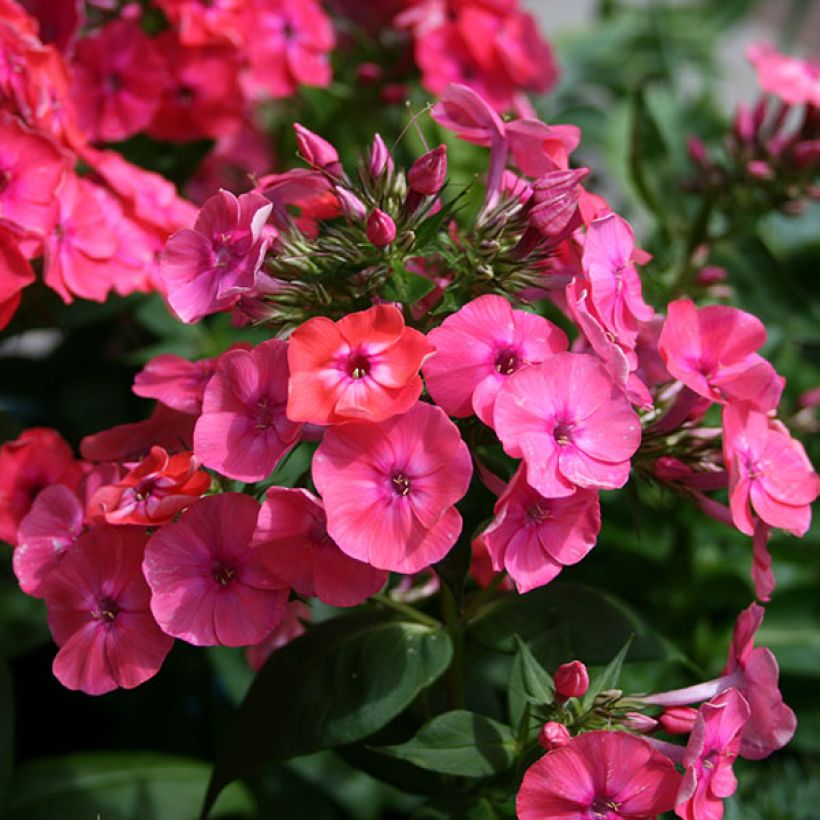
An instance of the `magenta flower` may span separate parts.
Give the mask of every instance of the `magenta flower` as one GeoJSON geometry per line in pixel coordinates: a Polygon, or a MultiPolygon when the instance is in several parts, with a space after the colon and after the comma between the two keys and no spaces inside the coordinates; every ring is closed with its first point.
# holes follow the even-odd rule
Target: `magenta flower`
{"type": "Polygon", "coordinates": [[[174,354],[162,354],[152,358],[135,377],[132,392],[141,397],[155,399],[168,407],[183,413],[197,414],[201,412],[205,387],[215,371],[216,359],[209,358],[196,361],[190,361],[174,354]]]}
{"type": "Polygon", "coordinates": [[[328,533],[347,555],[381,569],[405,573],[415,573],[440,560],[450,550],[461,530],[462,518],[453,505],[466,494],[472,470],[469,452],[456,427],[438,407],[419,402],[407,412],[380,423],[352,423],[329,428],[314,456],[312,472],[314,482],[324,500],[328,533]]]}
{"type": "Polygon", "coordinates": [[[737,784],[732,768],[741,744],[741,734],[750,714],[749,704],[736,689],[729,689],[700,707],[683,758],[685,773],[677,798],[675,814],[684,820],[721,820],[723,813],[723,800],[735,792],[737,784]]]}
{"type": "Polygon", "coordinates": [[[528,484],[521,466],[497,502],[494,509],[495,519],[479,537],[488,551],[495,571],[505,569],[514,581],[519,592],[523,593],[552,581],[564,567],[579,562],[594,547],[601,524],[600,506],[597,491],[580,489],[568,497],[546,498],[528,484]]]}
{"type": "Polygon", "coordinates": [[[659,350],[669,372],[701,396],[723,404],[729,401],[749,401],[756,409],[766,412],[778,404],[785,380],[777,374],[769,363],[755,352],[766,342],[766,331],[760,320],[750,314],[732,307],[715,305],[698,308],[689,300],[681,299],[668,304],[668,314],[659,338],[659,350]]]}
{"type": "Polygon", "coordinates": [[[48,610],[49,628],[60,649],[53,662],[53,672],[65,687],[96,695],[105,693],[119,687],[128,689],[136,687],[156,674],[173,644],[173,638],[161,631],[149,610],[150,592],[141,571],[145,535],[139,531],[105,525],[86,533],[68,550],[60,564],[49,576],[42,590],[48,610]]]}
{"type": "Polygon", "coordinates": [[[387,573],[350,557],[340,550],[327,533],[325,513],[321,501],[306,490],[275,487],[268,489],[259,518],[254,543],[264,548],[267,565],[272,573],[286,582],[300,595],[319,598],[323,602],[332,606],[346,607],[358,605],[383,587],[387,579],[387,573]]]}
{"type": "Polygon", "coordinates": [[[528,483],[544,497],[553,498],[571,495],[577,488],[612,489],[623,486],[629,478],[630,459],[639,446],[641,438],[640,420],[599,361],[588,354],[558,353],[544,363],[526,368],[512,375],[498,394],[494,417],[496,431],[507,453],[514,458],[524,458],[528,483]]]}
{"type": "Polygon", "coordinates": [[[220,472],[226,476],[244,481],[258,481],[266,478],[283,456],[297,441],[302,425],[289,420],[285,413],[288,391],[287,343],[274,339],[258,345],[254,350],[233,349],[219,357],[214,374],[205,389],[202,412],[194,430],[194,452],[204,465],[220,472]]]}
{"type": "Polygon", "coordinates": [[[567,339],[563,331],[539,315],[521,310],[514,310],[508,301],[501,296],[488,294],[469,302],[427,335],[437,352],[424,364],[423,371],[427,387],[433,400],[451,416],[464,417],[475,414],[486,424],[492,426],[494,406],[498,392],[511,375],[526,366],[543,362],[556,353],[567,349],[567,339]]]}
{"type": "Polygon", "coordinates": [[[271,573],[265,563],[264,549],[251,544],[260,507],[251,497],[237,493],[224,493],[203,498],[181,516],[177,522],[165,525],[152,536],[146,546],[143,570],[151,592],[151,610],[165,632],[195,645],[245,646],[259,643],[279,622],[285,613],[289,593],[286,584],[271,573]]]}
{"type": "Polygon", "coordinates": [[[681,779],[671,760],[653,748],[644,740],[620,731],[592,731],[576,736],[567,744],[548,753],[527,770],[517,797],[516,806],[519,820],[610,820],[621,818],[648,820],[673,808],[681,779]]]}
{"type": "Polygon", "coordinates": [[[84,510],[76,494],[64,485],[54,484],[40,491],[27,514],[20,523],[17,535],[17,545],[13,553],[13,568],[22,590],[32,596],[39,597],[43,586],[49,574],[59,565],[67,550],[79,537],[83,531],[84,510]]]}
{"type": "Polygon", "coordinates": [[[723,412],[724,459],[729,473],[729,493],[733,522],[743,533],[752,536],[755,532],[755,523],[752,510],[769,526],[782,528],[797,536],[803,536],[811,524],[811,504],[817,496],[818,482],[810,462],[801,444],[790,436],[786,428],[746,404],[727,405],[723,412]]]}
{"type": "Polygon", "coordinates": [[[17,309],[21,300],[21,293],[23,289],[35,281],[36,277],[31,265],[19,249],[17,240],[10,230],[2,229],[0,233],[0,330],[7,326],[17,309]]]}
{"type": "Polygon", "coordinates": [[[253,192],[236,196],[223,190],[205,202],[193,228],[180,230],[168,240],[161,262],[161,274],[170,306],[183,322],[192,323],[211,313],[231,307],[243,293],[251,292],[262,263],[268,240],[263,237],[263,229],[273,206],[260,194],[253,192]]]}

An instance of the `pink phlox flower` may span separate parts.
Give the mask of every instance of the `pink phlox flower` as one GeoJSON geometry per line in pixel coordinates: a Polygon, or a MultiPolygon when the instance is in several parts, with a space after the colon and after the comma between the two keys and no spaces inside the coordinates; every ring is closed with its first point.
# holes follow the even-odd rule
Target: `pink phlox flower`
{"type": "Polygon", "coordinates": [[[764,522],[758,521],[755,526],[753,538],[753,554],[752,575],[757,599],[765,603],[769,602],[775,587],[775,579],[772,567],[772,559],[768,547],[768,542],[771,530],[764,522]]]}
{"type": "Polygon", "coordinates": [[[451,416],[464,417],[475,414],[486,424],[492,427],[494,406],[498,392],[510,376],[526,366],[543,362],[556,353],[566,350],[568,343],[565,333],[548,320],[534,313],[513,309],[509,301],[502,296],[487,294],[470,301],[427,335],[437,352],[424,363],[423,372],[428,391],[435,402],[451,416]]]}
{"type": "Polygon", "coordinates": [[[285,454],[298,440],[302,425],[289,419],[285,412],[288,393],[288,345],[284,341],[273,339],[259,345],[253,350],[231,350],[219,357],[213,376],[205,389],[202,412],[194,430],[194,452],[204,465],[218,471],[226,476],[244,481],[258,481],[266,478],[285,454]]]}
{"type": "Polygon", "coordinates": [[[685,772],[677,798],[675,814],[684,820],[721,820],[723,813],[723,799],[734,794],[737,784],[732,768],[741,744],[741,733],[750,716],[749,704],[737,689],[729,689],[700,706],[683,758],[685,772]]]}
{"type": "Polygon", "coordinates": [[[156,5],[160,7],[176,30],[181,42],[187,46],[207,46],[215,43],[228,42],[236,46],[243,46],[242,12],[247,0],[156,0],[156,5]]]}
{"type": "Polygon", "coordinates": [[[31,428],[26,430],[15,440],[4,443],[0,449],[0,540],[15,545],[19,525],[30,509],[39,492],[52,484],[62,484],[72,489],[76,487],[82,473],[82,465],[74,460],[72,449],[56,430],[48,428],[31,428]]]}
{"type": "Polygon", "coordinates": [[[271,222],[277,229],[286,230],[294,223],[310,238],[314,238],[318,234],[319,226],[317,220],[329,219],[339,215],[341,211],[338,198],[331,186],[330,180],[323,174],[312,169],[296,168],[281,173],[264,176],[259,180],[257,189],[272,203],[271,222]],[[295,207],[299,213],[296,217],[291,216],[291,211],[295,207]]]}
{"type": "Polygon", "coordinates": [[[241,128],[244,103],[239,84],[240,65],[237,51],[229,47],[216,45],[189,46],[183,44],[173,31],[165,31],[154,40],[166,62],[168,80],[158,108],[147,129],[150,136],[160,140],[183,141],[205,138],[218,139],[241,128]]]}
{"type": "Polygon", "coordinates": [[[164,89],[168,80],[167,69],[156,45],[144,32],[137,21],[126,19],[115,19],[93,33],[78,40],[72,62],[74,81],[72,90],[80,124],[92,141],[114,142],[128,138],[148,126],[157,110],[164,89]]]}
{"type": "Polygon", "coordinates": [[[162,447],[154,446],[147,457],[134,466],[114,484],[99,487],[88,502],[88,515],[94,520],[104,520],[110,524],[157,526],[172,520],[178,513],[191,505],[211,487],[211,476],[199,468],[199,463],[190,451],[169,455],[162,447]]]}
{"type": "Polygon", "coordinates": [[[0,220],[24,231],[34,233],[40,236],[50,233],[54,228],[58,214],[55,192],[68,168],[69,158],[48,136],[31,130],[16,117],[6,111],[0,111],[0,208],[0,220]]]}
{"type": "Polygon", "coordinates": [[[148,454],[152,446],[161,446],[169,453],[183,452],[192,449],[194,427],[197,416],[173,410],[158,402],[148,419],[139,422],[122,424],[101,432],[84,437],[80,444],[80,451],[84,459],[93,462],[121,462],[138,461],[148,454]]]}
{"type": "Polygon", "coordinates": [[[8,230],[0,227],[0,330],[7,326],[17,309],[21,300],[21,293],[23,289],[34,282],[36,277],[29,262],[20,251],[15,236],[8,230]]]}
{"type": "Polygon", "coordinates": [[[321,501],[306,490],[272,487],[267,491],[259,518],[254,543],[263,546],[267,565],[272,573],[290,585],[299,595],[314,597],[331,606],[348,607],[358,605],[381,589],[387,580],[389,574],[350,557],[340,550],[327,533],[325,512],[321,501]]]}
{"type": "Polygon", "coordinates": [[[698,308],[688,298],[669,303],[666,319],[659,340],[659,351],[670,373],[700,395],[723,404],[729,401],[749,401],[757,410],[768,411],[778,404],[785,380],[775,372],[771,365],[755,352],[766,342],[766,332],[762,323],[752,315],[733,307],[714,305],[698,308]]]}
{"type": "Polygon", "coordinates": [[[621,818],[648,820],[673,808],[681,780],[671,760],[650,746],[649,742],[625,732],[600,730],[583,733],[571,739],[569,743],[549,752],[529,768],[525,774],[516,802],[519,820],[615,820],[621,818]]]}
{"type": "Polygon", "coordinates": [[[311,619],[311,609],[305,602],[295,599],[288,602],[286,613],[278,625],[259,643],[248,647],[245,654],[249,666],[255,671],[259,671],[273,653],[297,638],[306,632],[306,625],[311,619]]]}
{"type": "Polygon", "coordinates": [[[291,420],[324,425],[360,420],[381,421],[408,410],[421,395],[422,385],[419,370],[425,360],[434,352],[434,348],[423,334],[405,326],[401,312],[395,306],[383,304],[350,314],[335,322],[325,317],[315,317],[302,324],[290,335],[288,351],[290,374],[287,413],[291,420]]]}
{"type": "Polygon", "coordinates": [[[569,156],[577,147],[580,142],[581,131],[576,125],[547,125],[539,120],[524,118],[505,123],[505,131],[514,163],[524,175],[534,179],[550,172],[569,169],[569,156]]]}
{"type": "Polygon", "coordinates": [[[527,483],[524,468],[520,467],[504,492],[495,504],[495,518],[479,537],[489,553],[494,571],[506,570],[514,581],[518,592],[522,594],[552,581],[564,567],[579,562],[594,547],[601,524],[600,507],[597,491],[580,489],[570,496],[559,498],[545,498],[527,483]]]}
{"type": "Polygon", "coordinates": [[[143,570],[151,591],[151,610],[165,632],[195,645],[247,646],[259,643],[279,624],[285,614],[289,591],[287,585],[270,572],[265,563],[264,548],[252,544],[260,506],[249,496],[238,493],[223,493],[201,499],[174,523],[166,524],[153,535],[146,546],[143,570]]]}
{"type": "Polygon", "coordinates": [[[69,548],[83,532],[84,513],[83,506],[75,492],[63,485],[55,484],[44,489],[37,495],[29,511],[20,523],[17,538],[18,542],[13,554],[13,568],[22,590],[32,596],[39,597],[44,583],[52,571],[57,567],[69,548]]]}
{"type": "Polygon", "coordinates": [[[324,501],[328,533],[346,555],[381,569],[404,573],[415,573],[442,559],[454,544],[461,531],[462,518],[453,505],[464,496],[469,485],[472,469],[469,452],[456,427],[440,408],[418,401],[409,411],[380,423],[364,422],[333,426],[327,430],[313,460],[313,480],[324,501]]]}
{"type": "Polygon", "coordinates": [[[118,249],[117,237],[106,223],[105,211],[96,195],[99,186],[68,173],[57,191],[59,214],[55,229],[44,240],[44,279],[46,284],[56,291],[66,303],[72,302],[74,295],[97,301],[104,301],[113,284],[109,261],[118,249]]]}
{"type": "Polygon", "coordinates": [[[94,695],[103,694],[119,687],[128,689],[136,687],[156,674],[173,644],[173,638],[161,631],[149,610],[150,591],[141,571],[145,534],[135,530],[102,526],[81,536],[50,575],[42,591],[48,610],[48,623],[55,641],[60,648],[53,664],[54,674],[64,686],[94,695]]]}
{"type": "MultiPolygon", "coordinates": [[[[570,236],[581,225],[581,218],[578,209],[579,196],[581,189],[579,182],[588,173],[586,168],[550,171],[542,175],[531,185],[532,195],[528,202],[527,218],[530,226],[552,245],[556,245],[570,236]]],[[[522,239],[522,244],[526,242],[526,234],[522,239]]]]}
{"type": "Polygon", "coordinates": [[[758,83],[763,90],[777,96],[786,103],[793,105],[807,104],[820,107],[820,60],[816,59],[805,60],[781,54],[770,44],[763,42],[755,42],[746,48],[746,57],[756,70],[758,83]]]}
{"type": "Polygon", "coordinates": [[[193,229],[184,229],[174,234],[168,241],[162,260],[161,274],[170,306],[183,322],[192,323],[211,313],[224,310],[234,304],[243,293],[249,293],[253,288],[256,276],[262,264],[268,241],[263,235],[263,229],[273,205],[256,192],[236,196],[224,190],[205,201],[193,229]]]}
{"type": "Polygon", "coordinates": [[[217,358],[208,358],[194,361],[172,354],[160,354],[149,361],[135,377],[132,391],[138,396],[156,399],[168,407],[183,413],[197,414],[201,413],[204,390],[215,370],[217,358]]]}
{"type": "Polygon", "coordinates": [[[246,77],[247,87],[252,96],[266,95],[275,98],[291,96],[302,85],[324,88],[330,84],[332,76],[329,54],[335,44],[335,35],[331,21],[316,0],[251,0],[246,6],[243,31],[251,67],[246,77]]]}
{"type": "Polygon", "coordinates": [[[68,52],[73,45],[76,35],[85,21],[84,4],[75,0],[55,3],[51,0],[23,0],[23,5],[38,20],[39,36],[43,43],[51,43],[62,52],[68,52]]]}
{"type": "Polygon", "coordinates": [[[730,505],[735,526],[747,535],[754,536],[755,526],[752,510],[769,526],[782,528],[795,535],[802,536],[808,530],[811,520],[811,506],[817,495],[817,477],[801,444],[790,436],[786,428],[746,403],[728,404],[723,410],[723,431],[724,459],[729,475],[730,505]]]}
{"type": "Polygon", "coordinates": [[[522,369],[509,378],[497,396],[494,417],[495,429],[508,455],[525,460],[527,482],[547,499],[572,495],[577,488],[612,489],[623,486],[629,478],[631,456],[637,451],[641,438],[640,420],[602,365],[593,355],[559,352],[544,363],[522,369]]]}

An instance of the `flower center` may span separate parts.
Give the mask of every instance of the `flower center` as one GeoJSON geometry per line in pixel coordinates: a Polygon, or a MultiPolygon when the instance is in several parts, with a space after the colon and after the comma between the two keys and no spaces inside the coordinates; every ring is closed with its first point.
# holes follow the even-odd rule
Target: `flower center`
{"type": "Polygon", "coordinates": [[[592,813],[596,816],[605,817],[611,812],[617,812],[621,805],[609,797],[596,797],[590,807],[592,813]]]}
{"type": "Polygon", "coordinates": [[[410,493],[410,481],[407,476],[400,472],[393,475],[391,479],[391,483],[394,491],[397,495],[406,496],[410,493]]]}
{"type": "Polygon", "coordinates": [[[263,399],[257,403],[253,417],[255,424],[255,429],[259,431],[267,429],[272,425],[274,412],[272,408],[267,404],[267,399],[263,399]]]}
{"type": "Polygon", "coordinates": [[[350,378],[357,380],[366,376],[370,369],[370,361],[368,357],[360,353],[354,353],[349,356],[345,364],[345,371],[350,378]]]}
{"type": "Polygon", "coordinates": [[[91,617],[104,623],[112,623],[116,618],[120,610],[118,604],[111,597],[103,597],[97,601],[97,608],[91,611],[91,617]]]}
{"type": "Polygon", "coordinates": [[[214,580],[223,587],[226,587],[235,576],[236,574],[235,568],[221,561],[216,561],[212,564],[211,573],[214,580]]]}
{"type": "Polygon", "coordinates": [[[551,517],[550,511],[538,503],[535,503],[527,508],[526,514],[528,518],[533,521],[540,522],[547,520],[551,517]]]}
{"type": "Polygon", "coordinates": [[[568,445],[571,441],[574,424],[562,421],[556,424],[553,433],[554,438],[558,445],[563,446],[568,445]]]}
{"type": "Polygon", "coordinates": [[[504,349],[497,353],[495,361],[495,368],[497,372],[503,375],[509,375],[515,372],[519,366],[519,357],[516,351],[509,349],[504,349]]]}

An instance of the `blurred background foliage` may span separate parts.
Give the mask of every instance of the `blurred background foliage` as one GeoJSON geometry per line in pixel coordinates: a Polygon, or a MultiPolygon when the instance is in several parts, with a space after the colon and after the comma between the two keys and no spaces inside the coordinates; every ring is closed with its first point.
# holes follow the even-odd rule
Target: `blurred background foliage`
{"type": "MultiPolygon", "coordinates": [[[[18,593],[6,550],[0,569],[0,793],[9,785],[7,818],[49,818],[194,818],[233,708],[252,681],[240,650],[197,650],[178,641],[160,674],[137,690],[93,698],[63,689],[51,675],[53,652],[41,603],[18,593]]],[[[699,172],[687,155],[687,138],[694,134],[719,153],[733,114],[720,93],[722,50],[733,31],[768,4],[745,0],[629,4],[602,1],[587,27],[569,32],[550,30],[564,74],[557,92],[536,104],[544,121],[577,123],[584,131],[576,161],[592,169],[591,186],[634,224],[640,244],[654,255],[644,275],[646,296],[659,307],[676,294],[699,239],[696,222],[703,198],[692,188],[699,172]]],[[[548,669],[574,657],[605,664],[596,646],[618,646],[619,631],[633,632],[638,618],[642,634],[633,646],[620,684],[627,690],[679,685],[721,673],[735,616],[752,600],[750,540],[703,516],[694,506],[640,478],[623,491],[603,494],[603,528],[596,550],[579,565],[565,570],[552,596],[532,596],[526,621],[502,626],[533,630],[525,638],[548,669]],[[574,601],[581,584],[628,603],[628,616],[597,593],[586,606],[572,608],[573,629],[549,620],[560,600],[574,601]]],[[[139,365],[161,351],[195,358],[217,353],[239,338],[260,341],[259,330],[237,331],[220,315],[191,328],[173,321],[156,295],[65,306],[47,289],[31,289],[11,326],[0,337],[0,439],[14,438],[25,426],[54,426],[76,446],[83,435],[146,415],[149,404],[131,395],[130,384],[139,365]]],[[[739,793],[727,803],[727,820],[808,820],[819,817],[820,793],[820,533],[816,525],[802,541],[777,534],[770,543],[778,585],[757,642],[773,649],[780,663],[782,693],[798,715],[798,732],[791,746],[764,763],[737,763],[739,793]]],[[[789,382],[779,413],[817,461],[816,419],[799,410],[798,395],[820,383],[820,203],[797,214],[748,214],[708,248],[699,263],[725,267],[733,303],[760,316],[770,332],[765,354],[789,382]]],[[[454,779],[424,781],[415,767],[380,758],[361,744],[269,765],[262,773],[225,791],[212,816],[298,818],[489,818],[504,815],[504,803],[469,798],[450,806],[400,791],[410,781],[416,793],[450,787],[454,779]]],[[[282,166],[296,164],[290,124],[294,117],[330,139],[349,157],[378,130],[391,141],[407,123],[404,111],[369,106],[342,67],[329,91],[308,90],[276,111],[270,122],[282,166]]],[[[467,641],[466,701],[470,707],[501,718],[512,650],[492,645],[499,625],[485,618],[467,641]]],[[[183,184],[205,146],[170,147],[139,139],[121,146],[128,157],[183,184]]],[[[482,151],[451,143],[451,171],[468,180],[484,162],[482,151]]],[[[781,30],[786,50],[812,4],[796,1],[781,30]]],[[[392,723],[381,732],[379,746],[408,733],[392,723]]],[[[403,144],[412,153],[418,146],[412,133],[403,144]]]]}

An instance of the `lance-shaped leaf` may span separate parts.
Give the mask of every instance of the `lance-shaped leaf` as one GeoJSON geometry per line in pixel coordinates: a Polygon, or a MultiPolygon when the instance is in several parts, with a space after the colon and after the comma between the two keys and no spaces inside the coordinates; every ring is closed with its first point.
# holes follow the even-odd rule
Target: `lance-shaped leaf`
{"type": "Polygon", "coordinates": [[[464,710],[457,710],[435,717],[421,728],[415,737],[403,744],[378,748],[381,753],[410,762],[417,766],[442,773],[473,778],[487,777],[506,770],[513,764],[517,749],[515,738],[509,727],[482,715],[464,710]]]}
{"type": "Polygon", "coordinates": [[[520,725],[527,703],[538,706],[553,702],[554,696],[554,682],[548,672],[542,667],[525,642],[515,635],[517,650],[512,663],[508,688],[508,709],[511,725],[516,727],[520,725]]]}

